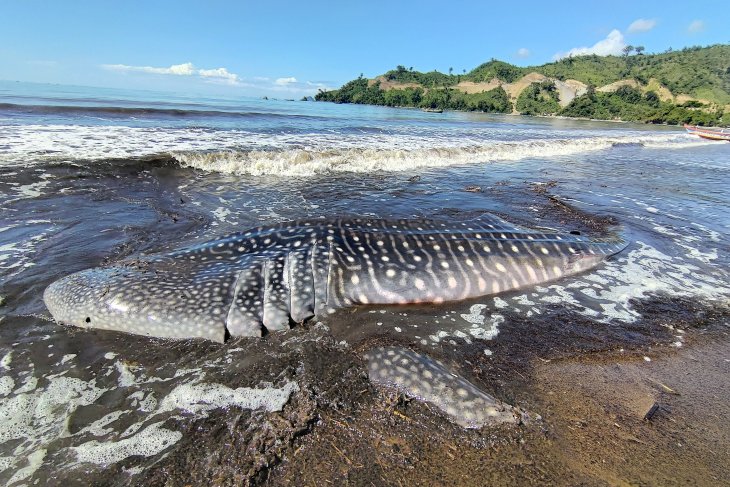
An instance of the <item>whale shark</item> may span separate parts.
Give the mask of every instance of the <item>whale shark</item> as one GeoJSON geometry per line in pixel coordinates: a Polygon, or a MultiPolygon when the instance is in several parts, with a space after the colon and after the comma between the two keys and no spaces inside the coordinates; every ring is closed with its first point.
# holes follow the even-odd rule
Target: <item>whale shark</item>
{"type": "Polygon", "coordinates": [[[71,274],[48,285],[43,300],[56,322],[80,327],[113,330],[158,337],[183,338],[199,337],[223,343],[228,337],[253,336],[288,329],[294,324],[350,306],[376,304],[440,303],[478,297],[540,284],[591,269],[626,247],[627,243],[622,237],[597,239],[578,234],[524,228],[487,213],[474,221],[355,219],[302,220],[259,227],[166,253],[147,255],[71,274]]]}

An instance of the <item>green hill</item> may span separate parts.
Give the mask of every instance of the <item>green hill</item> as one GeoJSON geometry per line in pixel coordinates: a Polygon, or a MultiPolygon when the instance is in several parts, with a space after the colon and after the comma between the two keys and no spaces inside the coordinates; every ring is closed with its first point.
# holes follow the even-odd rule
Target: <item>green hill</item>
{"type": "Polygon", "coordinates": [[[639,121],[651,123],[690,123],[702,125],[730,125],[730,45],[716,45],[707,47],[693,47],[656,54],[643,54],[641,47],[635,55],[615,56],[586,56],[572,57],[539,66],[520,67],[496,60],[489,61],[464,74],[446,74],[435,71],[424,73],[400,66],[373,79],[359,78],[348,83],[338,90],[320,91],[315,98],[320,101],[497,112],[639,121]]]}

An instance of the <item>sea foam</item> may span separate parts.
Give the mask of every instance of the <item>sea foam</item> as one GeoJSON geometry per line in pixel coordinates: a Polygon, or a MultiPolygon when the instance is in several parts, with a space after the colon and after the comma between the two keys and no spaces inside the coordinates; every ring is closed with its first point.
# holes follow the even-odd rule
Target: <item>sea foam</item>
{"type": "Polygon", "coordinates": [[[593,133],[578,131],[555,131],[548,137],[538,131],[523,133],[519,130],[473,130],[460,133],[450,129],[415,131],[411,130],[389,133],[316,132],[310,133],[264,133],[242,130],[218,130],[203,128],[155,128],[112,126],[49,125],[0,126],[4,132],[5,146],[0,152],[0,165],[24,165],[47,162],[82,162],[121,159],[173,159],[181,165],[205,171],[247,175],[306,176],[337,172],[366,173],[377,171],[401,172],[424,168],[561,156],[608,149],[614,146],[637,145],[653,148],[688,148],[708,143],[680,133],[643,134],[634,131],[593,133]]]}

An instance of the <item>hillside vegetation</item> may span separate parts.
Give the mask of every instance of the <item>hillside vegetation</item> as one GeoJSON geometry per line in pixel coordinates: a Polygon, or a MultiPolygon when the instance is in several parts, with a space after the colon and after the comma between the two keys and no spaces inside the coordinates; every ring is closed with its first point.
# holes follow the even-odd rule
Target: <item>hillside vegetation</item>
{"type": "Polygon", "coordinates": [[[651,123],[688,123],[700,125],[730,125],[730,45],[717,45],[706,47],[695,47],[655,54],[642,54],[643,48],[637,49],[637,55],[599,56],[593,55],[567,58],[540,66],[520,67],[494,59],[462,74],[446,74],[436,71],[423,73],[401,66],[373,79],[359,78],[347,83],[338,90],[320,91],[315,98],[319,101],[507,113],[519,113],[527,115],[555,115],[613,120],[640,121],[651,123]]]}

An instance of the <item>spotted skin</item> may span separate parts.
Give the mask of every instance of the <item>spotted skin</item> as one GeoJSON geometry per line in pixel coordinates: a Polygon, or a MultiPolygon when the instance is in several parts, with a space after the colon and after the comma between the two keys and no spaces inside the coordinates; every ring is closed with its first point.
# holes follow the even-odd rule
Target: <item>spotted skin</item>
{"type": "Polygon", "coordinates": [[[518,419],[517,411],[509,405],[501,402],[477,387],[441,362],[407,349],[395,347],[384,347],[371,349],[364,355],[368,362],[367,368],[369,380],[375,384],[387,388],[392,388],[409,396],[432,404],[443,411],[455,422],[465,428],[479,428],[487,425],[506,422],[515,423],[518,419]]]}
{"type": "Polygon", "coordinates": [[[625,241],[599,242],[578,235],[548,233],[520,228],[494,216],[486,215],[475,221],[451,223],[427,220],[370,220],[364,219],[304,220],[257,228],[162,255],[156,255],[72,274],[48,286],[43,299],[56,321],[78,326],[115,330],[160,337],[200,337],[222,342],[226,336],[260,336],[262,332],[288,329],[291,324],[344,307],[360,304],[397,304],[454,301],[531,286],[590,269],[625,247],[625,241]]]}

